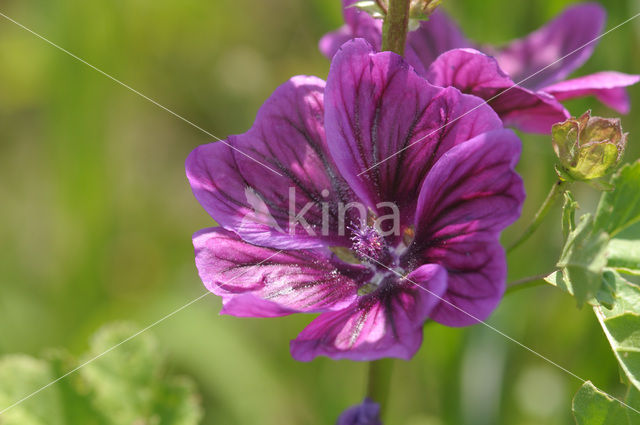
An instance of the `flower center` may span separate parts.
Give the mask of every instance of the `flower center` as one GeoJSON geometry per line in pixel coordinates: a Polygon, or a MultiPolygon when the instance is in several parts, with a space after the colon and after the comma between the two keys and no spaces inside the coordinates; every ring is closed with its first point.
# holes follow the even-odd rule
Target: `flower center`
{"type": "Polygon", "coordinates": [[[367,265],[373,274],[368,283],[359,289],[359,294],[364,295],[395,281],[405,273],[399,266],[399,251],[388,246],[388,242],[378,229],[373,226],[362,224],[358,227],[349,227],[352,233],[351,238],[352,243],[351,252],[361,263],[367,265]]]}
{"type": "Polygon", "coordinates": [[[380,235],[379,231],[372,226],[364,224],[358,227],[350,227],[351,232],[352,250],[355,256],[362,261],[369,263],[383,262],[388,255],[388,248],[383,236],[380,235]]]}

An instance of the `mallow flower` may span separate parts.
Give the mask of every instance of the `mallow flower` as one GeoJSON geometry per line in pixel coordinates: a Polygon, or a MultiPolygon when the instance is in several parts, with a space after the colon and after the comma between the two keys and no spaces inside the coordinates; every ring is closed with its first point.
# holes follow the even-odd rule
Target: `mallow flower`
{"type": "MultiPolygon", "coordinates": [[[[454,23],[441,11],[434,12],[428,21],[422,21],[418,29],[408,34],[405,56],[418,73],[435,85],[456,87],[463,91],[486,99],[507,125],[529,132],[548,134],[553,124],[568,119],[570,115],[560,102],[569,99],[592,95],[606,105],[621,113],[629,112],[629,99],[625,88],[640,81],[640,76],[606,71],[567,80],[564,80],[591,56],[604,27],[606,12],[598,3],[581,3],[568,9],[536,31],[503,47],[481,46],[467,40],[454,23]]],[[[352,6],[355,0],[343,0],[345,26],[321,38],[320,49],[330,59],[340,44],[352,37],[365,38],[376,47],[380,48],[382,21],[352,6]]]]}
{"type": "Polygon", "coordinates": [[[478,97],[467,95],[452,87],[435,87],[418,75],[402,57],[390,52],[376,53],[366,40],[356,39],[345,44],[334,56],[326,83],[315,77],[297,76],[280,86],[260,109],[250,131],[228,138],[226,144],[214,143],[198,146],[186,160],[186,172],[196,199],[220,226],[201,230],[193,238],[199,275],[208,289],[223,298],[222,314],[244,317],[273,317],[299,313],[320,313],[289,345],[294,359],[308,361],[319,355],[365,361],[386,357],[411,358],[421,345],[423,323],[429,319],[450,326],[465,326],[486,319],[499,302],[505,289],[506,257],[498,239],[501,230],[518,218],[524,197],[523,183],[514,170],[520,151],[520,141],[511,130],[504,129],[498,115],[478,97]],[[452,118],[472,111],[456,122],[452,118]]]}
{"type": "Polygon", "coordinates": [[[351,407],[347,409],[341,414],[336,423],[336,425],[382,425],[380,418],[380,406],[369,398],[365,398],[362,403],[351,407]]]}

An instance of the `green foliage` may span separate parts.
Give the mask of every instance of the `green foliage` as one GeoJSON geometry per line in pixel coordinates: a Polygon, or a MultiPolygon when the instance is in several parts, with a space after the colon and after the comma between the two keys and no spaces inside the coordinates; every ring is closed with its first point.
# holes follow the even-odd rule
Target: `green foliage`
{"type": "Polygon", "coordinates": [[[575,230],[575,212],[579,206],[571,192],[567,190],[564,193],[564,200],[562,218],[562,228],[563,232],[564,240],[567,240],[570,233],[575,230]]]}
{"type": "Polygon", "coordinates": [[[614,239],[609,242],[608,251],[607,266],[616,270],[622,273],[634,275],[640,275],[640,243],[636,240],[614,239]]]}
{"type": "Polygon", "coordinates": [[[585,301],[596,306],[600,304],[612,309],[616,296],[615,290],[621,278],[611,271],[617,271],[630,274],[640,274],[640,241],[610,238],[640,220],[640,162],[625,166],[612,177],[611,184],[612,190],[603,193],[594,219],[590,214],[583,215],[576,227],[574,216],[577,204],[570,192],[566,192],[562,220],[563,233],[565,237],[565,244],[557,266],[560,270],[547,277],[546,281],[572,294],[576,299],[580,307],[585,301]]]}
{"type": "Polygon", "coordinates": [[[595,219],[595,229],[607,232],[612,238],[621,231],[640,220],[640,160],[634,163],[625,165],[612,179],[612,183],[615,187],[614,191],[605,192],[601,198],[597,211],[595,219]]]}
{"type": "Polygon", "coordinates": [[[640,389],[640,287],[623,279],[618,273],[612,273],[616,280],[616,304],[611,310],[598,306],[594,307],[594,311],[618,361],[627,378],[636,388],[640,389]]]}
{"type": "Polygon", "coordinates": [[[193,383],[185,377],[167,376],[164,371],[163,358],[158,349],[156,340],[147,331],[127,341],[137,330],[128,324],[115,324],[104,327],[91,340],[89,352],[78,362],[74,362],[67,354],[60,352],[51,353],[45,361],[25,356],[7,356],[0,361],[0,402],[3,406],[9,406],[75,368],[80,367],[78,371],[45,389],[35,397],[13,407],[0,420],[1,425],[93,425],[197,425],[200,421],[202,413],[193,383]]]}
{"type": "MultiPolygon", "coordinates": [[[[545,278],[548,282],[574,295],[579,304],[590,303],[624,375],[624,380],[629,382],[629,402],[637,406],[637,395],[640,388],[640,287],[622,277],[620,273],[640,275],[640,241],[612,237],[640,220],[640,162],[623,167],[611,180],[612,190],[603,193],[594,219],[590,214],[583,215],[576,227],[573,221],[577,204],[569,192],[565,196],[562,222],[565,244],[558,266],[560,270],[545,278]]],[[[601,392],[588,382],[574,397],[573,410],[577,425],[640,425],[640,415],[601,392]]]]}
{"type": "MultiPolygon", "coordinates": [[[[37,389],[49,384],[55,378],[52,373],[51,367],[48,362],[21,355],[9,355],[0,359],[0,405],[2,410],[19,401],[37,389]]],[[[37,399],[29,399],[22,402],[0,416],[0,424],[5,425],[64,425],[65,423],[60,402],[59,389],[54,387],[43,391],[37,399]]]]}
{"type": "Polygon", "coordinates": [[[629,409],[596,388],[591,382],[587,382],[581,388],[574,397],[572,408],[577,425],[635,425],[639,422],[631,415],[637,415],[632,411],[627,411],[629,409]]]}
{"type": "MultiPolygon", "coordinates": [[[[568,233],[564,248],[557,266],[561,269],[561,276],[548,277],[547,281],[560,287],[573,294],[580,306],[596,296],[603,286],[603,272],[607,262],[606,256],[609,239],[607,234],[603,232],[594,232],[593,221],[591,215],[583,215],[574,230],[568,233]]],[[[572,204],[568,204],[568,210],[576,207],[572,204]]],[[[571,215],[565,213],[565,217],[571,215]]]]}
{"type": "MultiPolygon", "coordinates": [[[[605,270],[602,274],[602,279],[599,287],[595,293],[585,299],[584,302],[585,302],[593,306],[602,305],[612,309],[615,302],[615,284],[613,281],[610,270],[605,270]]],[[[545,280],[552,285],[557,287],[574,296],[574,286],[571,280],[566,278],[561,271],[557,271],[545,277],[545,280]]],[[[576,286],[580,286],[583,281],[576,280],[576,286]]]]}

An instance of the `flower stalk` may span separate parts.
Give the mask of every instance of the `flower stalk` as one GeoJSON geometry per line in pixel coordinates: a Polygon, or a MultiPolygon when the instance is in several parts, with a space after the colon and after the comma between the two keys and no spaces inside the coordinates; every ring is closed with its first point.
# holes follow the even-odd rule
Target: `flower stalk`
{"type": "Polygon", "coordinates": [[[506,289],[505,296],[521,290],[542,285],[545,283],[544,278],[551,274],[551,272],[547,273],[531,276],[524,278],[508,283],[506,289]]]}
{"type": "Polygon", "coordinates": [[[377,403],[381,406],[381,411],[384,412],[390,389],[390,383],[393,366],[393,360],[390,358],[383,359],[369,362],[367,389],[367,397],[377,403]]]}
{"type": "Polygon", "coordinates": [[[403,56],[407,35],[409,22],[410,8],[410,0],[390,0],[387,13],[384,19],[382,34],[382,51],[391,51],[403,56]]]}
{"type": "Polygon", "coordinates": [[[533,220],[528,226],[519,239],[514,242],[507,250],[508,253],[512,251],[523,243],[535,232],[559,197],[564,193],[569,183],[568,181],[558,180],[552,187],[547,197],[535,215],[533,220]]]}

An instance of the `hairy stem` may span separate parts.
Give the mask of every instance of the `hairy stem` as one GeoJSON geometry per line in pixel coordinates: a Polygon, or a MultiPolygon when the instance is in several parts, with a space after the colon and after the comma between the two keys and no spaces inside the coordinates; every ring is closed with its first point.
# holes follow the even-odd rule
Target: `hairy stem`
{"type": "Polygon", "coordinates": [[[551,189],[547,197],[535,215],[533,220],[522,234],[519,239],[514,242],[506,251],[510,252],[522,244],[535,232],[559,197],[563,194],[569,182],[558,180],[551,189]]]}
{"type": "Polygon", "coordinates": [[[403,56],[408,29],[409,17],[410,0],[390,0],[387,12],[383,24],[382,51],[391,51],[403,56]]]}
{"type": "Polygon", "coordinates": [[[551,273],[544,273],[546,274],[541,274],[524,278],[508,283],[505,295],[509,295],[520,290],[541,285],[545,283],[543,279],[551,273]]]}
{"type": "Polygon", "coordinates": [[[367,388],[367,397],[379,404],[381,407],[381,411],[384,412],[384,407],[388,397],[390,387],[390,383],[393,365],[393,359],[382,359],[370,362],[369,363],[368,379],[367,388]]]}

